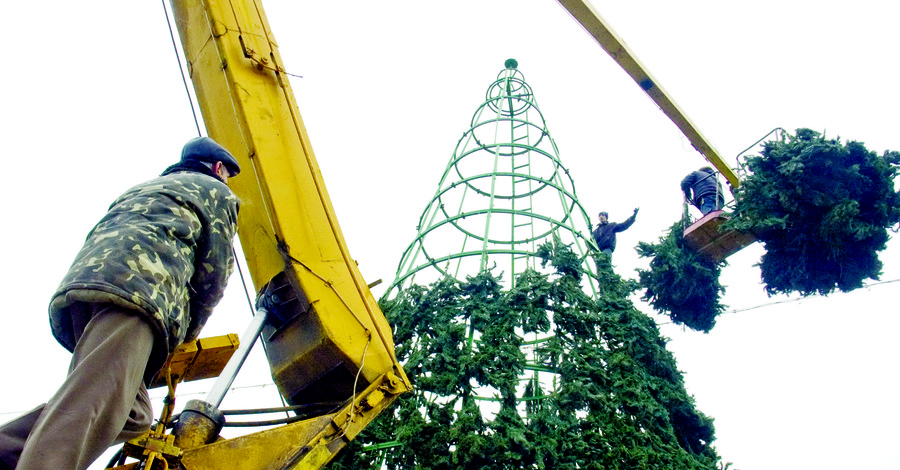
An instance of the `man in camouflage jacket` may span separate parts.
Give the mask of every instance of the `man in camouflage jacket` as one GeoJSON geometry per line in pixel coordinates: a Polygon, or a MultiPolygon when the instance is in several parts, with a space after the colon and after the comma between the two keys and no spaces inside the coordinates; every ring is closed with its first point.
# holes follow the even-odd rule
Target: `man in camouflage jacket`
{"type": "Polygon", "coordinates": [[[241,170],[233,156],[211,139],[204,137],[190,140],[183,149],[181,161],[167,169],[162,176],[131,188],[114,201],[105,217],[89,233],[85,243],[51,300],[49,310],[53,336],[73,354],[68,378],[49,402],[0,428],[0,469],[55,468],[85,469],[111,445],[139,436],[151,427],[152,415],[146,384],[162,366],[168,354],[184,341],[195,339],[221,297],[233,267],[232,240],[237,228],[238,201],[226,183],[241,170]]]}

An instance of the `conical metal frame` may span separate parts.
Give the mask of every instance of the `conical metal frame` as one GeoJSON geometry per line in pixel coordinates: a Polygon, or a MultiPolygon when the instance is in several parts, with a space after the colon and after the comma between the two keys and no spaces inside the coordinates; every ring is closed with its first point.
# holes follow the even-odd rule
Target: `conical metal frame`
{"type": "MultiPolygon", "coordinates": [[[[420,218],[415,238],[405,251],[390,289],[407,287],[412,283],[426,285],[448,275],[459,280],[491,268],[513,287],[515,276],[528,268],[540,269],[539,262],[535,255],[539,245],[555,238],[571,247],[581,257],[583,272],[594,278],[596,269],[590,254],[593,244],[590,218],[577,199],[572,176],[562,164],[557,147],[551,136],[533,93],[513,59],[509,59],[495,81],[489,86],[484,100],[478,107],[467,130],[459,141],[441,178],[436,192],[420,218]]],[[[594,281],[584,285],[596,294],[594,281]]]]}

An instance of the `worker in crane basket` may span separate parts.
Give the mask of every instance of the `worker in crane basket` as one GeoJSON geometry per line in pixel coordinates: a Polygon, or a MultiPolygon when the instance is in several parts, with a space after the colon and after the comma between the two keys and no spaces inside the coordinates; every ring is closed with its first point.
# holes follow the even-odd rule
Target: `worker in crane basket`
{"type": "Polygon", "coordinates": [[[51,326],[54,337],[73,354],[67,379],[47,403],[0,427],[0,469],[23,470],[37,468],[85,469],[109,447],[146,433],[152,422],[152,411],[146,386],[178,344],[195,338],[220,299],[233,266],[232,242],[236,227],[239,202],[226,183],[240,172],[239,164],[227,150],[208,137],[191,139],[183,148],[180,161],[166,169],[161,176],[131,188],[113,202],[107,213],[92,230],[48,306],[51,326]]]}
{"type": "Polygon", "coordinates": [[[598,224],[593,232],[593,236],[599,250],[605,254],[611,257],[616,247],[616,234],[626,230],[635,222],[639,208],[635,208],[633,214],[622,223],[609,222],[607,212],[599,212],[598,217],[598,224]]]}
{"type": "Polygon", "coordinates": [[[715,172],[712,168],[707,166],[691,173],[684,178],[681,182],[681,188],[687,201],[689,201],[705,215],[715,210],[720,210],[724,205],[724,196],[721,184],[718,180],[715,172]]]}

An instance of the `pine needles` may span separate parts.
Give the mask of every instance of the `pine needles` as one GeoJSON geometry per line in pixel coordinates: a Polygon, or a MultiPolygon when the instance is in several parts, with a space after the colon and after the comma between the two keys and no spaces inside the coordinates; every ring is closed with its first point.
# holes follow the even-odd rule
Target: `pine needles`
{"type": "Polygon", "coordinates": [[[805,296],[813,294],[827,295],[837,289],[846,292],[861,287],[866,279],[878,279],[882,266],[877,253],[884,249],[889,238],[887,229],[900,222],[900,194],[893,188],[900,152],[886,152],[882,157],[870,151],[860,142],[841,143],[839,139],[829,139],[810,129],[797,129],[796,135],[765,143],[762,154],[747,158],[743,168],[750,172],[735,195],[737,216],[725,227],[752,233],[764,244],[766,251],[759,264],[768,295],[797,292],[805,296]]]}
{"type": "Polygon", "coordinates": [[[712,444],[715,438],[713,420],[696,409],[693,398],[686,391],[682,375],[654,321],[637,310],[628,297],[636,287],[615,274],[608,262],[598,267],[604,293],[597,300],[585,294],[581,284],[580,259],[567,247],[549,243],[539,250],[544,263],[556,272],[550,275],[532,270],[520,274],[514,288],[503,290],[498,279],[486,272],[462,281],[444,280],[427,287],[412,286],[381,305],[394,328],[397,355],[413,380],[414,391],[399,398],[392,409],[383,413],[328,467],[335,470],[388,469],[633,469],[716,470],[720,461],[712,444]],[[531,339],[524,355],[523,335],[531,339]],[[484,406],[486,395],[493,403],[484,406]]]}
{"type": "Polygon", "coordinates": [[[686,213],[682,220],[673,224],[665,235],[655,244],[640,242],[636,249],[640,256],[652,258],[649,270],[638,270],[641,287],[646,289],[643,299],[648,301],[654,309],[667,314],[674,323],[684,325],[698,331],[708,332],[715,326],[716,316],[724,312],[725,306],[720,303],[720,298],[726,289],[719,282],[721,268],[725,263],[718,264],[704,258],[685,245],[683,239],[683,230],[690,223],[686,213]]]}
{"type": "MultiPolygon", "coordinates": [[[[735,195],[735,213],[720,229],[752,233],[766,250],[759,263],[762,280],[768,295],[798,293],[804,296],[814,294],[827,295],[837,289],[846,292],[862,287],[865,279],[878,279],[882,266],[877,254],[886,247],[889,229],[900,223],[900,192],[895,190],[894,179],[900,159],[900,152],[889,151],[880,156],[854,141],[845,144],[808,129],[798,129],[795,135],[764,143],[762,154],[746,158],[742,168],[748,173],[735,195]]],[[[686,221],[675,223],[657,244],[640,242],[637,251],[642,256],[652,258],[649,270],[639,270],[640,283],[646,290],[644,296],[656,310],[667,313],[676,324],[683,324],[695,330],[707,332],[715,325],[715,318],[726,308],[718,302],[724,290],[718,279],[722,267],[701,257],[683,244],[682,231],[686,221]]]]}

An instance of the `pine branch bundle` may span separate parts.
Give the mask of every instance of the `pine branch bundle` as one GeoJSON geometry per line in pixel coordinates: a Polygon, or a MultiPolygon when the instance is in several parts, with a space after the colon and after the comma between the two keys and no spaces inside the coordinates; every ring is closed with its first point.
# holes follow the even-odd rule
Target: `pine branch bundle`
{"type": "Polygon", "coordinates": [[[886,152],[882,157],[870,151],[860,142],[841,143],[839,139],[829,139],[810,129],[798,129],[794,135],[781,140],[765,142],[763,154],[747,158],[743,168],[750,173],[735,195],[737,217],[731,220],[725,227],[753,233],[764,244],[766,251],[760,262],[761,275],[768,294],[797,292],[804,296],[816,293],[826,295],[837,289],[846,292],[861,287],[865,279],[878,279],[882,266],[877,253],[884,249],[889,238],[887,229],[900,222],[900,194],[893,188],[900,152],[886,152]]]}
{"type": "Polygon", "coordinates": [[[716,263],[701,256],[686,245],[683,240],[683,230],[690,223],[686,213],[682,220],[672,225],[664,236],[655,244],[640,242],[636,249],[640,256],[651,258],[649,270],[638,270],[641,286],[646,290],[642,298],[648,301],[655,310],[666,313],[675,324],[681,324],[698,331],[708,332],[714,327],[717,316],[724,312],[725,306],[719,302],[726,289],[719,282],[721,269],[726,263],[716,263]]]}

